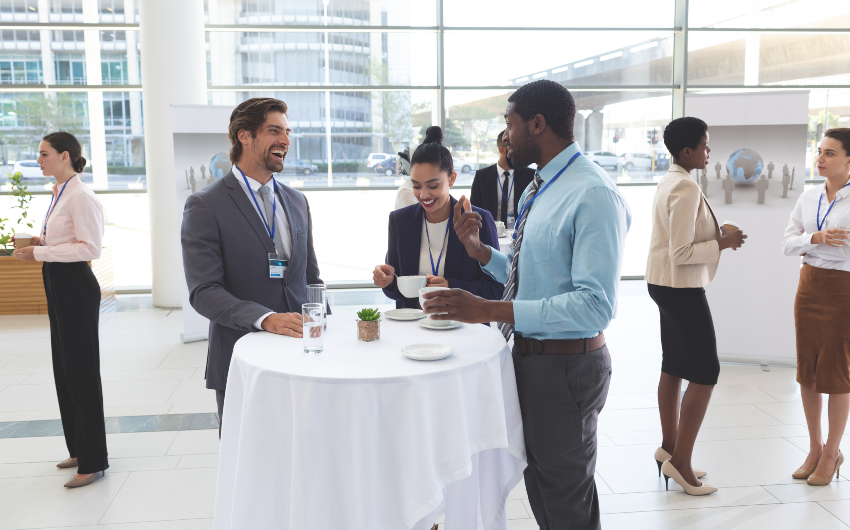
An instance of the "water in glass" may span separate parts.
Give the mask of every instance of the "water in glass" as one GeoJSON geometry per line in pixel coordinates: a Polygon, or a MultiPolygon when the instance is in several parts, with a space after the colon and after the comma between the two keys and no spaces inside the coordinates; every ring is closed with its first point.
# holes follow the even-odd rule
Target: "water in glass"
{"type": "Polygon", "coordinates": [[[303,332],[304,350],[305,353],[321,353],[323,350],[323,314],[324,308],[323,304],[311,303],[302,305],[303,332]]]}

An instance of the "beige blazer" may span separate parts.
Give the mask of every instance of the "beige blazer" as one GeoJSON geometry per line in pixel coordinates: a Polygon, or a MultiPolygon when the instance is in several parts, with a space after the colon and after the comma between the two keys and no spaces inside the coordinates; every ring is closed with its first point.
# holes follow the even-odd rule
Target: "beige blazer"
{"type": "Polygon", "coordinates": [[[720,227],[713,211],[696,181],[681,167],[673,164],[666,175],[659,181],[653,203],[652,216],[653,220],[651,238],[646,271],[646,281],[651,284],[681,288],[705,287],[714,277],[720,257],[720,250],[717,240],[721,235],[720,227]]]}

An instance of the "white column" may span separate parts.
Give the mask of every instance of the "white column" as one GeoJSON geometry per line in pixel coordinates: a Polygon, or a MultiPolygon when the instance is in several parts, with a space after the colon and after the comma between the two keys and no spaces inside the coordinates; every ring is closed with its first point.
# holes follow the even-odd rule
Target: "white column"
{"type": "MultiPolygon", "coordinates": [[[[53,54],[51,46],[51,40],[50,36],[51,30],[40,30],[40,36],[41,58],[44,83],[49,85],[56,84],[55,73],[55,67],[53,59],[53,54]]],[[[48,0],[38,0],[37,4],[39,21],[41,23],[49,23],[49,4],[48,0]]]]}
{"type": "Polygon", "coordinates": [[[672,118],[676,119],[685,116],[685,104],[687,89],[688,35],[688,12],[689,0],[675,0],[674,25],[678,30],[674,32],[673,69],[673,84],[680,86],[672,91],[672,118]]]}
{"type": "MultiPolygon", "coordinates": [[[[95,188],[108,188],[105,129],[103,105],[103,93],[99,91],[88,91],[88,110],[90,131],[91,163],[95,188]]],[[[87,85],[102,85],[100,30],[84,30],[87,85]]],[[[97,0],[82,0],[84,23],[97,23],[99,20],[97,0]]]]}
{"type": "Polygon", "coordinates": [[[756,34],[746,36],[745,55],[745,72],[744,85],[759,85],[760,42],[760,35],[756,34]]]}
{"type": "Polygon", "coordinates": [[[203,0],[144,0],[140,5],[141,72],[143,89],[147,179],[151,239],[153,304],[162,307],[181,307],[182,280],[179,235],[181,221],[176,196],[176,182],[171,109],[172,104],[206,104],[206,86],[203,0]]]}
{"type": "MultiPolygon", "coordinates": [[[[209,33],[209,42],[211,62],[211,85],[216,86],[232,86],[240,84],[241,77],[236,77],[241,65],[241,55],[238,50],[240,32],[221,32],[215,31],[209,33]]],[[[235,0],[208,0],[209,20],[211,24],[236,24],[237,5],[235,0]]],[[[212,92],[213,104],[220,105],[237,105],[236,92],[212,92]]]]}

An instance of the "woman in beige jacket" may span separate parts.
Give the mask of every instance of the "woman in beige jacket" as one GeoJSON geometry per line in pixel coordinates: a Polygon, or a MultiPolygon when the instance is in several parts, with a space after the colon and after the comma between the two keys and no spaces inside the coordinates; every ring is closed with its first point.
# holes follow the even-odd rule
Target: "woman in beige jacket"
{"type": "Polygon", "coordinates": [[[706,169],[710,153],[707,124],[698,118],[686,117],[673,120],[664,130],[664,141],[673,159],[670,170],[659,182],[653,204],[653,224],[646,272],[649,294],[659,307],[661,322],[661,338],[663,357],[658,393],[659,410],[663,435],[662,447],[656,449],[655,458],[666,479],[673,478],[691,495],[704,495],[718,490],[698,480],[707,473],[692,468],[691,460],[694,444],[719,375],[719,367],[713,323],[704,288],[714,277],[722,250],[740,248],[746,237],[740,230],[728,231],[720,227],[712,210],[696,181],[691,178],[690,171],[706,169]],[[687,390],[680,403],[681,379],[689,381],[687,390]]]}

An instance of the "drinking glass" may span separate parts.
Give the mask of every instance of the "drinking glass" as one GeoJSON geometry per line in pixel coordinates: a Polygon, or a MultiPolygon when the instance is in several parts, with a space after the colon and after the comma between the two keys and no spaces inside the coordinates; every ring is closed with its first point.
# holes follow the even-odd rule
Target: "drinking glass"
{"type": "Polygon", "coordinates": [[[307,287],[307,302],[310,303],[321,304],[323,308],[323,330],[327,331],[327,297],[326,286],[323,284],[309,284],[307,287]]]}
{"type": "Polygon", "coordinates": [[[304,348],[304,353],[321,353],[323,350],[323,335],[324,305],[317,303],[308,303],[302,305],[303,332],[304,348]]]}
{"type": "MultiPolygon", "coordinates": [[[[850,213],[844,213],[836,216],[835,221],[834,228],[845,230],[850,230],[850,213]]],[[[847,245],[847,241],[845,241],[844,245],[847,245]]]]}

